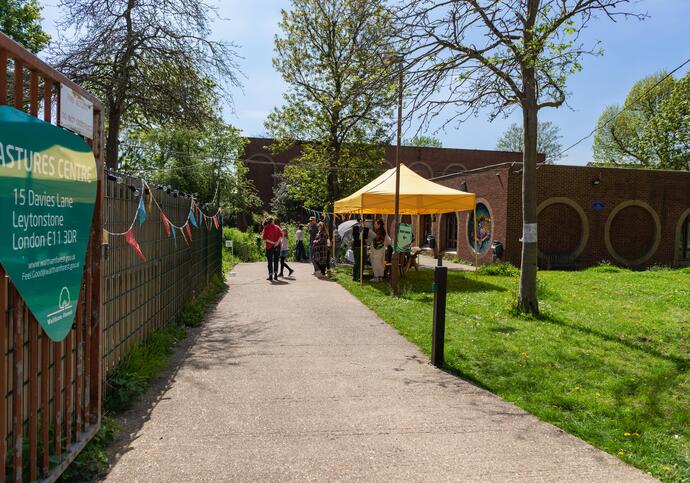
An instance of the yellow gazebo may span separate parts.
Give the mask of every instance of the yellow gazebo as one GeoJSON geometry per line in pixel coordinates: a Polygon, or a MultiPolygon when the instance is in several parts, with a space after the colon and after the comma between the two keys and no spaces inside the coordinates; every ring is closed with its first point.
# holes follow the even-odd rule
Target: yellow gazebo
{"type": "MultiPolygon", "coordinates": [[[[460,211],[475,210],[476,195],[447,187],[426,179],[416,173],[402,163],[400,167],[399,213],[413,215],[436,214],[460,211]]],[[[352,195],[335,202],[334,213],[369,214],[395,214],[395,168],[391,168],[352,195]]]]}
{"type": "MultiPolygon", "coordinates": [[[[399,215],[410,215],[437,214],[460,211],[475,211],[476,195],[444,186],[429,180],[419,175],[403,164],[400,164],[399,205],[399,215]]],[[[334,209],[335,214],[345,213],[362,215],[367,214],[395,214],[396,174],[396,168],[391,168],[359,190],[351,195],[335,202],[334,209]]]]}

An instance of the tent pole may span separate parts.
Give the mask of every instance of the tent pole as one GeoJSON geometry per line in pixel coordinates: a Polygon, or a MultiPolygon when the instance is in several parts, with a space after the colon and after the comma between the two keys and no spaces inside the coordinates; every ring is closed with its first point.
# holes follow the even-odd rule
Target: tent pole
{"type": "Polygon", "coordinates": [[[477,229],[477,223],[478,225],[476,206],[476,201],[475,204],[473,213],[474,221],[473,225],[474,231],[474,242],[475,264],[475,275],[477,275],[478,266],[478,262],[477,229]]]}
{"type": "Polygon", "coordinates": [[[360,286],[363,286],[363,273],[364,247],[364,227],[363,212],[360,212],[360,235],[359,239],[360,247],[360,286]]]}

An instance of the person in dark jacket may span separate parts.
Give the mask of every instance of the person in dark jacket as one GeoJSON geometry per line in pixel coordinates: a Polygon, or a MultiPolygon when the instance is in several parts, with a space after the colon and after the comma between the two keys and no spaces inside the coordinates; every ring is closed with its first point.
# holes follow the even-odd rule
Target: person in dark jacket
{"type": "Polygon", "coordinates": [[[354,262],[352,276],[354,281],[359,281],[361,268],[360,263],[363,255],[364,259],[363,261],[366,265],[366,244],[369,234],[369,228],[363,225],[363,220],[360,219],[358,224],[353,227],[352,235],[353,239],[353,248],[354,262]]]}

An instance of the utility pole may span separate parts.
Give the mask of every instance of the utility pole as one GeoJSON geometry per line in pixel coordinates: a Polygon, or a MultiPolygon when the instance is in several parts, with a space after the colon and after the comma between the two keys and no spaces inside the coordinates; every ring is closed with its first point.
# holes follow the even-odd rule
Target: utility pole
{"type": "Polygon", "coordinates": [[[399,260],[399,254],[397,249],[398,243],[399,216],[400,180],[400,156],[402,129],[403,91],[403,64],[402,57],[397,59],[399,64],[398,91],[398,107],[397,130],[396,155],[395,196],[394,230],[393,235],[393,251],[391,261],[391,291],[393,296],[398,296],[399,260]]]}

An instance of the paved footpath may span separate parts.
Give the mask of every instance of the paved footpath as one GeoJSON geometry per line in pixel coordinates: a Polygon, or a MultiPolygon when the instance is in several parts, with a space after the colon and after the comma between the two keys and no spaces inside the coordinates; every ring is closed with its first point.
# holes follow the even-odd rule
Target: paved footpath
{"type": "Polygon", "coordinates": [[[296,279],[274,284],[265,281],[264,264],[241,264],[229,281],[230,289],[208,319],[173,357],[173,368],[145,400],[124,416],[124,433],[114,451],[114,465],[106,480],[122,482],[253,481],[315,481],[338,480],[391,481],[598,481],[607,482],[654,481],[650,477],[471,384],[434,368],[421,352],[334,282],[316,280],[307,264],[296,264],[296,279]]]}

